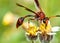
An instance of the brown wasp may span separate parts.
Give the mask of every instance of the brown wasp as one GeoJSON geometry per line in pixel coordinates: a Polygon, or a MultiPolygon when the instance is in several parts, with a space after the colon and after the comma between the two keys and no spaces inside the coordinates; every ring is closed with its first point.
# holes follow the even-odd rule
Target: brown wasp
{"type": "MultiPolygon", "coordinates": [[[[34,0],[36,4],[36,5],[40,11],[36,12],[35,12],[32,10],[20,4],[17,3],[15,4],[21,7],[25,8],[25,10],[26,10],[35,14],[36,15],[27,15],[23,17],[20,17],[17,22],[16,27],[18,28],[23,22],[25,18],[30,17],[36,17],[34,18],[41,21],[46,17],[39,4],[38,0],[34,0]]],[[[60,15],[57,15],[52,17],[58,17],[56,16],[60,17],[60,15]]],[[[51,18],[51,17],[50,16],[50,18],[51,18]]]]}
{"type": "MultiPolygon", "coordinates": [[[[23,17],[20,17],[17,21],[16,28],[17,26],[17,28],[23,24],[25,18],[30,17],[34,17],[34,19],[32,18],[29,20],[36,20],[40,21],[41,24],[40,25],[39,29],[37,31],[41,32],[40,35],[40,39],[42,42],[43,43],[43,41],[48,41],[46,40],[50,41],[52,39],[53,35],[49,35],[48,36],[48,32],[50,34],[51,32],[50,28],[51,30],[50,26],[49,21],[51,18],[60,17],[60,15],[50,16],[52,17],[46,17],[44,12],[42,10],[40,5],[39,4],[38,0],[34,0],[36,4],[36,5],[40,11],[36,12],[20,4],[17,3],[15,4],[21,7],[26,8],[24,9],[30,12],[34,13],[34,15],[27,15],[23,17]],[[48,24],[49,24],[49,25],[48,26],[48,24]]],[[[49,42],[44,42],[47,43],[49,42]]]]}
{"type": "Polygon", "coordinates": [[[38,0],[34,0],[36,4],[36,6],[41,10],[37,12],[35,12],[28,8],[24,6],[17,3],[18,6],[25,8],[25,10],[29,11],[35,14],[36,15],[27,15],[23,17],[20,17],[17,22],[16,27],[18,28],[23,22],[25,18],[30,17],[35,17],[35,19],[43,20],[45,17],[45,15],[40,6],[38,2],[38,0]]]}

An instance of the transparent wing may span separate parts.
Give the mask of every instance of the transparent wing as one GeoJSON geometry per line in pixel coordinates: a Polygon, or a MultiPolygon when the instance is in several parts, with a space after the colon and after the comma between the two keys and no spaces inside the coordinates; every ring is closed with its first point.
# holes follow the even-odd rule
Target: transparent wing
{"type": "Polygon", "coordinates": [[[16,5],[21,7],[26,8],[24,9],[35,14],[37,13],[28,8],[20,4],[16,3],[16,5]]]}
{"type": "Polygon", "coordinates": [[[36,8],[42,11],[42,10],[38,1],[39,0],[34,0],[35,2],[36,8]]]}

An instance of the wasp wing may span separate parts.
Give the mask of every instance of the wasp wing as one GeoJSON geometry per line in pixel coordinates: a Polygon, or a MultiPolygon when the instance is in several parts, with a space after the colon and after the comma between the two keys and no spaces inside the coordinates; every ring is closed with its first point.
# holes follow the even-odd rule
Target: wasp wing
{"type": "Polygon", "coordinates": [[[42,10],[38,1],[39,0],[34,0],[36,5],[38,9],[42,11],[42,10]]]}
{"type": "Polygon", "coordinates": [[[37,13],[28,8],[20,4],[16,3],[16,5],[24,8],[28,11],[33,13],[35,14],[37,13]]]}

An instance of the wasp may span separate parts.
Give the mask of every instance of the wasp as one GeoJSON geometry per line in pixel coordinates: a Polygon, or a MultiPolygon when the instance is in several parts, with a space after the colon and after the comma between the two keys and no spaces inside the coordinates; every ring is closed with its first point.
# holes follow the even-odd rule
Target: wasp
{"type": "MultiPolygon", "coordinates": [[[[29,11],[30,12],[34,13],[34,15],[27,15],[23,17],[20,17],[17,22],[16,26],[17,28],[21,25],[22,25],[23,22],[25,18],[29,17],[34,17],[34,19],[41,20],[43,20],[45,17],[45,15],[40,6],[38,0],[34,0],[36,4],[36,5],[40,11],[36,12],[20,4],[16,3],[18,6],[25,8],[25,10],[29,11]]],[[[34,20],[32,18],[30,19],[34,20]]]]}
{"type": "MultiPolygon", "coordinates": [[[[33,18],[41,21],[46,17],[44,12],[42,10],[39,4],[38,0],[34,0],[36,4],[36,5],[40,11],[36,12],[20,4],[16,3],[16,5],[21,7],[26,8],[24,9],[30,12],[34,13],[34,15],[27,15],[23,17],[18,18],[16,26],[17,28],[21,25],[22,25],[23,22],[25,18],[29,17],[35,17],[33,18]]],[[[59,17],[60,17],[60,15],[55,15],[59,17]]],[[[32,18],[30,19],[34,20],[32,18]]],[[[54,16],[53,15],[53,17],[54,17],[54,16]]]]}
{"type": "MultiPolygon", "coordinates": [[[[53,35],[49,35],[52,34],[53,31],[51,30],[52,29],[50,24],[50,20],[52,18],[60,17],[60,15],[55,15],[55,16],[47,17],[45,16],[45,13],[43,12],[39,3],[38,0],[34,0],[34,1],[39,10],[38,12],[36,12],[20,4],[16,3],[16,5],[25,8],[25,10],[29,11],[30,12],[34,13],[34,15],[28,15],[18,18],[16,25],[17,28],[20,26],[23,25],[25,18],[27,18],[27,17],[32,17],[32,18],[30,18],[29,20],[36,20],[41,22],[39,22],[40,24],[39,24],[39,29],[35,31],[35,33],[33,32],[35,28],[33,25],[32,28],[31,27],[29,27],[31,30],[28,29],[28,30],[25,27],[27,33],[29,33],[27,36],[29,36],[30,37],[31,36],[32,39],[34,35],[34,38],[37,37],[36,33],[38,32],[39,33],[39,39],[41,40],[42,43],[43,43],[43,40],[45,43],[48,43],[52,39],[53,35]],[[32,32],[30,33],[30,31],[32,32]],[[33,17],[35,17],[33,18],[33,17]],[[33,33],[34,33],[34,34],[33,33]],[[45,41],[46,41],[46,42],[45,41]]],[[[37,28],[36,28],[37,29],[37,28]]]]}

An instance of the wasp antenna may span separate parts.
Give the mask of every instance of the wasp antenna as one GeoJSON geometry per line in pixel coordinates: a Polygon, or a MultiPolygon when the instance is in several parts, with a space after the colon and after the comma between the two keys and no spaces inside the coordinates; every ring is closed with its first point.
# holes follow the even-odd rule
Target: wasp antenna
{"type": "Polygon", "coordinates": [[[36,4],[36,5],[41,12],[42,10],[38,1],[39,0],[34,0],[36,4]]]}
{"type": "Polygon", "coordinates": [[[21,7],[22,7],[26,8],[24,6],[17,3],[15,4],[21,7]]]}
{"type": "Polygon", "coordinates": [[[26,10],[35,14],[37,14],[37,13],[26,7],[20,4],[16,3],[16,5],[17,5],[26,9],[26,10]]]}
{"type": "Polygon", "coordinates": [[[49,18],[49,19],[54,18],[57,16],[52,16],[50,17],[49,18]]]}
{"type": "Polygon", "coordinates": [[[56,17],[60,17],[60,15],[56,15],[56,17]]]}
{"type": "Polygon", "coordinates": [[[36,17],[33,15],[27,15],[23,18],[30,17],[36,17]]]}
{"type": "Polygon", "coordinates": [[[53,18],[60,17],[60,15],[55,15],[57,16],[52,16],[48,18],[53,18]]]}

